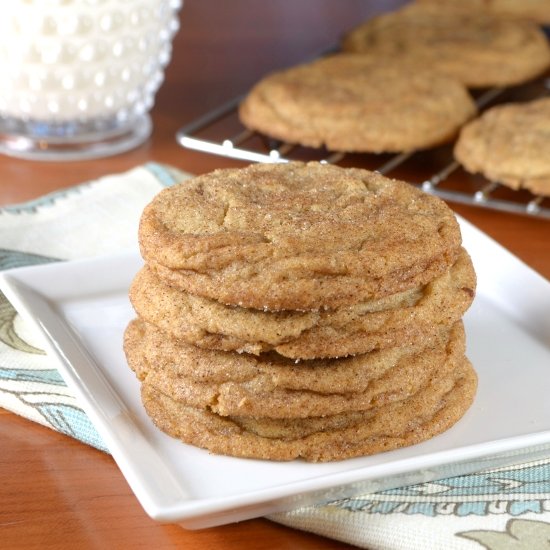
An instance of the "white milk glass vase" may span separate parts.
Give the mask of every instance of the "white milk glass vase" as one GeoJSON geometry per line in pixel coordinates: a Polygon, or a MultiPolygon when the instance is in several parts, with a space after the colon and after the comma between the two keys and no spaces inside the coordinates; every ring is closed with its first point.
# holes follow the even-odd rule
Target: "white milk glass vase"
{"type": "Polygon", "coordinates": [[[24,158],[56,161],[94,158],[121,153],[138,146],[148,138],[153,128],[149,114],[164,76],[164,69],[170,60],[172,40],[179,27],[178,13],[183,0],[9,0],[3,3],[0,24],[0,153],[24,158]]]}

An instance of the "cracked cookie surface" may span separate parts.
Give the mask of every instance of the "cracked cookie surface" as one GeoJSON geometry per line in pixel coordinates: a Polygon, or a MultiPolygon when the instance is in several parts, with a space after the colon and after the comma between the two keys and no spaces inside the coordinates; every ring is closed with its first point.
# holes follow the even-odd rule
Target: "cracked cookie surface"
{"type": "Polygon", "coordinates": [[[464,86],[458,82],[437,74],[426,65],[404,62],[397,57],[337,54],[314,62],[294,67],[268,75],[255,85],[239,107],[239,117],[245,126],[277,139],[312,147],[326,146],[329,150],[353,152],[400,152],[428,148],[451,140],[463,124],[475,114],[476,107],[464,86]]]}
{"type": "Polygon", "coordinates": [[[472,11],[456,11],[442,10],[435,7],[412,4],[393,12],[386,13],[365,22],[349,32],[343,39],[342,48],[347,51],[383,55],[398,55],[415,63],[422,63],[471,87],[508,86],[528,81],[543,73],[550,65],[550,47],[544,33],[534,22],[472,11]]]}
{"type": "Polygon", "coordinates": [[[274,354],[264,354],[258,357],[242,354],[199,349],[194,346],[163,337],[162,333],[140,321],[135,321],[128,326],[125,337],[125,350],[129,365],[143,382],[154,386],[164,394],[193,406],[206,408],[222,416],[231,415],[276,418],[301,418],[367,409],[403,399],[415,393],[437,369],[442,373],[464,356],[465,349],[464,330],[461,321],[448,329],[442,329],[422,343],[403,343],[403,347],[336,360],[313,360],[294,363],[274,354]]]}
{"type": "Polygon", "coordinates": [[[449,269],[460,255],[461,238],[459,226],[454,214],[443,201],[401,181],[393,180],[367,170],[342,168],[318,163],[255,164],[243,169],[222,169],[190,180],[160,192],[144,210],[140,223],[139,238],[142,254],[148,265],[163,280],[192,294],[208,297],[222,303],[267,310],[313,310],[343,307],[396,293],[426,284],[449,269]]]}
{"type": "Polygon", "coordinates": [[[256,354],[272,350],[284,356],[296,359],[309,359],[323,357],[341,357],[399,345],[404,341],[424,338],[442,326],[449,326],[461,318],[475,296],[476,280],[473,265],[466,251],[462,250],[457,261],[448,271],[426,285],[380,299],[362,303],[336,310],[272,312],[225,305],[213,300],[193,295],[166,284],[146,266],[136,275],[130,289],[130,299],[138,316],[174,337],[206,349],[231,350],[256,354]]]}
{"type": "Polygon", "coordinates": [[[166,433],[187,443],[207,449],[215,453],[241,457],[286,461],[301,458],[307,461],[332,461],[373,454],[418,443],[434,436],[448,429],[462,417],[471,404],[477,388],[477,377],[468,360],[463,358],[449,377],[435,377],[424,388],[409,398],[360,413],[349,413],[341,417],[318,419],[318,431],[311,432],[308,426],[300,429],[298,423],[287,427],[264,421],[244,420],[240,417],[223,417],[205,409],[197,408],[175,400],[146,383],[142,385],[142,401],[147,412],[157,426],[166,433]]]}
{"type": "Polygon", "coordinates": [[[535,193],[550,196],[550,96],[540,99],[522,103],[505,104],[490,108],[478,118],[464,127],[454,148],[455,159],[469,172],[482,174],[491,181],[496,181],[515,189],[525,188],[535,193]]]}

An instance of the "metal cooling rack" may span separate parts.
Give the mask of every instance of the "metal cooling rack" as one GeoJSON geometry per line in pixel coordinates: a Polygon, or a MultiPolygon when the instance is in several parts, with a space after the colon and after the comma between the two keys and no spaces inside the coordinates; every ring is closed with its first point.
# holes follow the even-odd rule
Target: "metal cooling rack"
{"type": "MultiPolygon", "coordinates": [[[[423,167],[420,172],[428,170],[425,177],[416,182],[405,176],[400,177],[426,191],[448,201],[541,218],[550,219],[550,198],[533,194],[525,190],[515,191],[496,182],[489,181],[480,176],[468,175],[453,158],[452,145],[429,151],[415,151],[393,155],[353,154],[306,148],[301,146],[275,141],[243,127],[238,120],[237,107],[245,96],[239,96],[215,109],[180,129],[176,136],[178,143],[184,148],[209,154],[251,162],[288,162],[294,160],[312,160],[345,166],[365,167],[399,179],[399,172],[414,164],[418,174],[418,167],[423,167]]],[[[478,96],[476,102],[480,112],[492,104],[517,100],[533,99],[550,93],[550,78],[546,78],[517,88],[493,88],[478,96]]]]}

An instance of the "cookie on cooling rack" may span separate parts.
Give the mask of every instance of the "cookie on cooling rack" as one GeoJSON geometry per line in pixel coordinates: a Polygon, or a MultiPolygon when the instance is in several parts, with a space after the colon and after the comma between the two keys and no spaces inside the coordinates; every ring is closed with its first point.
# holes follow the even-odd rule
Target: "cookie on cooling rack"
{"type": "Polygon", "coordinates": [[[481,173],[489,180],[498,182],[515,189],[525,188],[536,194],[550,196],[550,97],[547,97],[522,103],[506,104],[495,106],[484,112],[481,116],[464,127],[455,146],[454,153],[456,160],[470,173],[481,173]]]}
{"type": "Polygon", "coordinates": [[[461,234],[455,215],[443,201],[410,185],[366,170],[345,168],[319,163],[254,164],[243,169],[224,169],[200,176],[161,191],[145,209],[141,217],[139,232],[141,252],[148,266],[165,282],[193,294],[210,298],[226,304],[265,310],[307,310],[334,309],[386,296],[426,284],[444,273],[454,264],[461,252],[461,234]]]}
{"type": "Polygon", "coordinates": [[[322,357],[341,357],[399,345],[403,342],[424,339],[442,326],[448,326],[460,319],[473,300],[476,283],[475,272],[467,252],[463,250],[457,261],[447,272],[425,285],[369,302],[361,302],[338,310],[272,312],[225,305],[213,300],[190,294],[167,284],[146,266],[135,277],[130,290],[130,299],[138,316],[167,334],[202,348],[244,352],[256,354],[272,350],[283,356],[295,359],[310,359],[322,357]]]}
{"type": "Polygon", "coordinates": [[[428,5],[442,9],[465,10],[472,12],[478,11],[529,19],[542,24],[550,24],[550,0],[416,0],[418,4],[428,5]]]}
{"type": "Polygon", "coordinates": [[[414,444],[432,437],[448,429],[460,419],[471,404],[476,391],[477,377],[468,360],[463,358],[447,372],[443,368],[419,391],[411,397],[372,409],[304,419],[271,419],[233,416],[223,417],[205,408],[194,407],[183,401],[178,401],[147,383],[141,384],[142,400],[146,411],[156,425],[166,433],[187,443],[210,450],[215,453],[241,457],[275,460],[292,460],[300,457],[308,461],[333,461],[372,454],[414,444]]]}
{"type": "Polygon", "coordinates": [[[326,146],[328,150],[354,152],[399,152],[428,148],[453,139],[461,125],[475,113],[475,105],[463,86],[457,82],[434,73],[426,66],[402,61],[398,58],[337,54],[320,60],[269,75],[254,86],[239,108],[239,118],[246,127],[283,141],[313,147],[326,146]]]}
{"type": "Polygon", "coordinates": [[[417,4],[411,4],[401,9],[372,18],[351,31],[344,37],[342,45],[344,50],[372,55],[398,55],[405,59],[428,66],[456,79],[470,87],[508,86],[522,83],[541,75],[550,65],[550,47],[544,33],[534,22],[485,13],[448,10],[417,4]]]}

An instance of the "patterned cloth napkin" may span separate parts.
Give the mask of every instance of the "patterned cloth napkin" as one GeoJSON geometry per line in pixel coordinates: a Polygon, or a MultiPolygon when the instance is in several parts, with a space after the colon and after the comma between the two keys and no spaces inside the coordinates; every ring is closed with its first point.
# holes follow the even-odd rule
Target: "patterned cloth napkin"
{"type": "MultiPolygon", "coordinates": [[[[536,550],[550,548],[550,458],[541,461],[365,495],[269,516],[276,522],[319,534],[372,550],[486,549],[493,550],[536,550]]],[[[186,174],[165,166],[149,164],[119,175],[112,175],[23,204],[0,208],[0,269],[93,256],[117,251],[135,244],[138,222],[142,209],[160,189],[184,178],[186,174]]],[[[4,296],[0,294],[0,406],[107,452],[100,437],[50,360],[40,349],[35,335],[16,314],[4,296]]]]}

